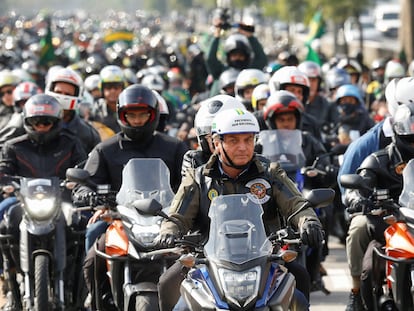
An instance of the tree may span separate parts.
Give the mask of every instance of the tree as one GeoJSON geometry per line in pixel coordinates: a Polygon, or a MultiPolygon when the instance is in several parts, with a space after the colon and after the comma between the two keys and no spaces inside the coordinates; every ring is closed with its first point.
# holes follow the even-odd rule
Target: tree
{"type": "Polygon", "coordinates": [[[413,20],[414,16],[414,6],[411,0],[402,0],[401,13],[400,20],[401,18],[401,27],[399,37],[408,62],[414,59],[414,41],[413,37],[414,33],[414,24],[413,20]]]}
{"type": "MultiPolygon", "coordinates": [[[[338,29],[343,28],[343,25],[346,19],[351,16],[358,18],[364,10],[375,4],[375,0],[343,0],[339,1],[323,0],[308,0],[310,12],[315,11],[319,8],[322,8],[325,18],[331,20],[334,28],[334,33],[338,33],[338,29]]],[[[336,54],[338,50],[338,39],[337,35],[334,35],[334,54],[336,54]]],[[[360,45],[359,50],[362,51],[363,49],[363,38],[364,37],[360,36],[360,45]]],[[[348,54],[348,47],[345,39],[345,53],[348,54]]],[[[360,31],[363,28],[359,25],[360,31]]]]}

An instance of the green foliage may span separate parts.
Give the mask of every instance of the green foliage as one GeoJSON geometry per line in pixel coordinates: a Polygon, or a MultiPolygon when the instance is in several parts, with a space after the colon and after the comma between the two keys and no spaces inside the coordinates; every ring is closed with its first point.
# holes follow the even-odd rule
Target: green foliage
{"type": "Polygon", "coordinates": [[[338,1],[324,0],[307,0],[309,6],[309,10],[314,11],[318,8],[322,8],[324,16],[328,18],[337,23],[342,23],[350,16],[357,16],[362,12],[369,7],[374,5],[375,0],[342,0],[338,1]]]}
{"type": "Polygon", "coordinates": [[[350,16],[354,16],[359,14],[367,8],[374,6],[376,0],[340,0],[336,1],[328,0],[261,0],[261,6],[266,17],[273,17],[285,21],[290,21],[303,22],[308,25],[314,14],[320,7],[326,20],[331,20],[337,23],[342,23],[350,16]]]}

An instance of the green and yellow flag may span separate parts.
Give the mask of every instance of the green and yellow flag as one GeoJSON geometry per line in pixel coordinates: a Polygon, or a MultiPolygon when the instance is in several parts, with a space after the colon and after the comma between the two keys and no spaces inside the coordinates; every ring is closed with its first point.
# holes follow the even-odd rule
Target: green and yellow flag
{"type": "Polygon", "coordinates": [[[45,36],[40,40],[40,53],[39,64],[42,65],[47,65],[55,59],[55,52],[54,47],[52,41],[52,32],[50,22],[48,22],[47,25],[47,32],[45,36]]]}
{"type": "Polygon", "coordinates": [[[311,20],[309,26],[309,32],[307,42],[309,43],[313,41],[313,40],[321,37],[325,32],[325,22],[322,15],[322,11],[318,10],[314,15],[311,20]]]}
{"type": "Polygon", "coordinates": [[[316,51],[312,48],[311,44],[313,40],[321,38],[322,36],[325,32],[325,23],[322,15],[322,11],[318,10],[314,15],[309,25],[309,32],[307,40],[305,43],[306,48],[307,46],[308,52],[306,58],[306,60],[315,62],[319,64],[320,65],[322,65],[322,62],[319,56],[317,51],[316,51]]]}

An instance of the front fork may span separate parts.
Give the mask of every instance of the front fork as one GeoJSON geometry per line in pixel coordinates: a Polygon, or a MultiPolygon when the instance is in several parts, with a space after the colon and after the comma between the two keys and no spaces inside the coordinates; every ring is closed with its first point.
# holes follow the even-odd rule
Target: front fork
{"type": "Polygon", "coordinates": [[[34,296],[33,292],[34,286],[33,274],[34,270],[34,259],[37,253],[45,253],[49,256],[51,265],[50,269],[51,273],[54,277],[51,281],[53,285],[54,300],[57,300],[58,307],[63,310],[65,305],[64,284],[64,270],[66,266],[66,224],[63,216],[61,215],[56,221],[53,231],[47,233],[42,235],[36,235],[36,232],[30,232],[29,225],[25,219],[22,220],[20,224],[20,264],[22,271],[24,274],[24,291],[25,289],[24,301],[25,305],[32,305],[34,296]],[[49,244],[47,243],[52,239],[53,243],[49,244]],[[35,244],[39,242],[39,246],[35,244]]]}

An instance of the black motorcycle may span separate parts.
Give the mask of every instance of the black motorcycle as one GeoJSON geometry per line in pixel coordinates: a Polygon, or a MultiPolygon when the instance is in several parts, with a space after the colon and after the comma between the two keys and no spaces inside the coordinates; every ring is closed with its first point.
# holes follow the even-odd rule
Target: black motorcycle
{"type": "Polygon", "coordinates": [[[82,265],[84,254],[84,230],[86,222],[79,211],[75,210],[71,203],[62,200],[62,193],[67,185],[56,177],[46,178],[32,178],[18,177],[10,184],[14,189],[14,193],[17,198],[17,203],[10,208],[4,219],[5,226],[9,228],[8,232],[12,232],[16,234],[4,234],[0,235],[7,286],[12,294],[15,308],[21,310],[80,310],[83,304],[83,286],[82,265]],[[12,219],[18,219],[21,214],[21,220],[18,226],[12,223],[12,219]],[[10,271],[10,263],[12,259],[16,268],[10,271]]]}

